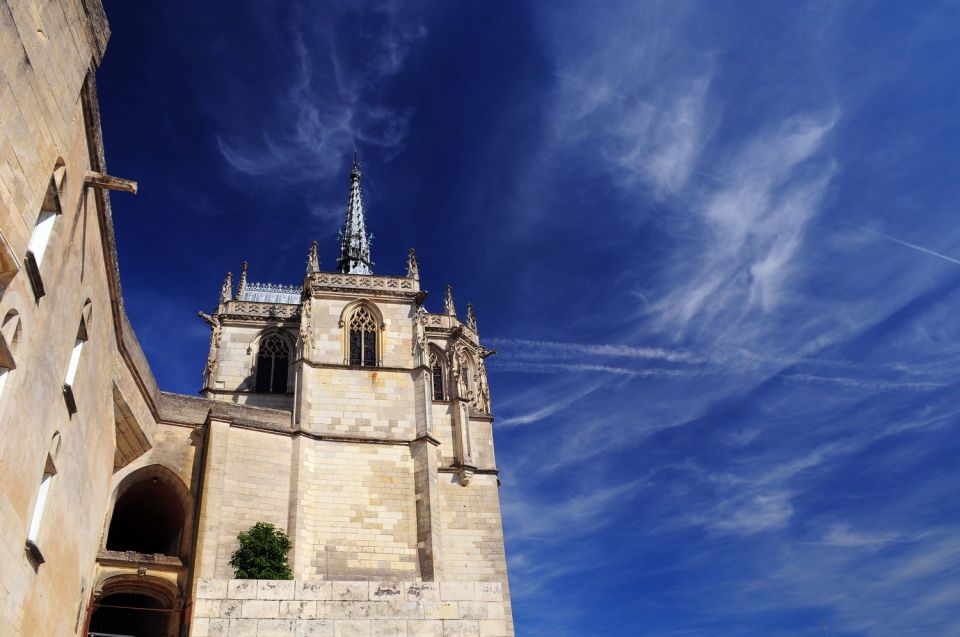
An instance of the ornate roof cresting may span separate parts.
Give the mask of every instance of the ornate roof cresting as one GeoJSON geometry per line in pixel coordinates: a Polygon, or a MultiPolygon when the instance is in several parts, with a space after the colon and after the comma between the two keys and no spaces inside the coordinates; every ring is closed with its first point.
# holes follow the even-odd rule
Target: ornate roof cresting
{"type": "Polygon", "coordinates": [[[286,285],[266,283],[249,283],[246,287],[242,296],[238,294],[237,300],[249,302],[280,304],[299,305],[302,297],[302,287],[294,285],[286,285]]]}
{"type": "Polygon", "coordinates": [[[338,270],[344,274],[372,274],[372,262],[370,256],[370,245],[373,235],[368,235],[366,231],[360,181],[361,177],[360,165],[355,155],[350,175],[351,183],[345,220],[344,225],[339,234],[341,248],[338,263],[338,270]]]}

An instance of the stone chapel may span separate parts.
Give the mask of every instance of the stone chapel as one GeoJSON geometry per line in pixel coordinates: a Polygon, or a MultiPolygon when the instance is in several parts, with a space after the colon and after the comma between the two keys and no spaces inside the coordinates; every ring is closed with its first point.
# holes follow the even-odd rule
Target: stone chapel
{"type": "Polygon", "coordinates": [[[412,248],[404,272],[375,273],[363,201],[361,167],[355,159],[344,187],[348,196],[335,265],[322,267],[316,241],[309,248],[301,282],[253,283],[245,262],[235,280],[228,272],[218,297],[199,314],[212,333],[199,397],[160,391],[127,317],[121,289],[109,197],[135,194],[138,184],[108,173],[102,142],[95,72],[105,52],[110,28],[99,0],[4,0],[0,8],[3,83],[0,102],[0,427],[0,635],[33,635],[417,637],[513,636],[486,359],[472,305],[458,313],[450,286],[437,303],[428,303],[412,248]],[[258,522],[272,522],[290,537],[292,580],[236,580],[229,562],[239,534],[258,522]]]}

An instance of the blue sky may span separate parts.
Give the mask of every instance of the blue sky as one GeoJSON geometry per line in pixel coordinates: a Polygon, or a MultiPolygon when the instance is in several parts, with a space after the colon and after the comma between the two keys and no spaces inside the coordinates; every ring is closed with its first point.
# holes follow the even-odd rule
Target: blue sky
{"type": "Polygon", "coordinates": [[[499,352],[489,363],[516,629],[521,636],[892,636],[960,634],[960,403],[958,391],[960,272],[960,82],[960,6],[951,2],[433,2],[108,2],[114,34],[99,77],[107,158],[112,173],[140,181],[140,195],[112,197],[128,312],[163,389],[197,392],[209,336],[196,311],[213,307],[224,273],[249,260],[251,281],[300,283],[310,240],[320,241],[322,267],[334,268],[354,146],[364,163],[364,193],[377,273],[402,274],[407,247],[417,247],[429,308],[438,311],[444,284],[453,283],[458,304],[476,304],[482,338],[499,352]]]}

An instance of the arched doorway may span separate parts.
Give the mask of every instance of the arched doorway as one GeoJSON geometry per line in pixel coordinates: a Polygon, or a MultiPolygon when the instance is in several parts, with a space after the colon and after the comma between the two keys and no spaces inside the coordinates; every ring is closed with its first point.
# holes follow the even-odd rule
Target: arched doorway
{"type": "Polygon", "coordinates": [[[88,632],[90,637],[170,637],[174,618],[174,610],[169,599],[163,599],[161,596],[132,591],[107,594],[94,602],[88,632]]]}
{"type": "Polygon", "coordinates": [[[186,559],[189,547],[189,521],[191,517],[190,496],[184,484],[173,472],[159,465],[150,465],[132,473],[124,479],[119,488],[108,531],[105,548],[109,551],[132,551],[146,555],[159,554],[186,559]]]}

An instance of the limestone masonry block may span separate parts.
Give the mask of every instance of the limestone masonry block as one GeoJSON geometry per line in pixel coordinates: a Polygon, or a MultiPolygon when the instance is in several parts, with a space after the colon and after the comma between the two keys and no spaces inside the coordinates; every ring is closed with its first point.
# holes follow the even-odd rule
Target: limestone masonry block
{"type": "Polygon", "coordinates": [[[241,614],[243,618],[276,618],[279,614],[279,602],[270,600],[244,600],[242,606],[242,612],[241,614]]]}
{"type": "Polygon", "coordinates": [[[298,620],[296,624],[295,637],[335,637],[335,630],[334,621],[316,619],[314,620],[298,620]]]}
{"type": "Polygon", "coordinates": [[[441,601],[471,601],[476,599],[475,582],[440,582],[441,601]]]}
{"type": "Polygon", "coordinates": [[[505,605],[501,602],[487,602],[487,613],[486,618],[492,620],[501,620],[505,619],[505,605]]]}
{"type": "Polygon", "coordinates": [[[335,622],[335,637],[372,637],[372,629],[370,620],[350,620],[348,621],[341,621],[335,622]]]}
{"type": "Polygon", "coordinates": [[[459,615],[459,610],[456,602],[423,602],[424,612],[424,619],[457,619],[459,615]]]}
{"type": "Polygon", "coordinates": [[[410,582],[405,585],[406,591],[406,598],[411,601],[440,601],[439,586],[436,582],[410,582]]]}
{"type": "Polygon", "coordinates": [[[222,600],[220,607],[220,617],[225,619],[236,618],[241,618],[242,600],[222,600]]]}
{"type": "Polygon", "coordinates": [[[201,617],[197,617],[195,616],[192,623],[190,634],[191,637],[210,637],[209,627],[210,619],[201,617]]]}
{"type": "Polygon", "coordinates": [[[442,621],[436,620],[407,620],[407,637],[442,637],[442,621]]]}
{"type": "Polygon", "coordinates": [[[483,601],[502,601],[503,595],[503,585],[499,582],[478,582],[476,586],[477,595],[476,599],[483,601]]]}
{"type": "Polygon", "coordinates": [[[501,620],[481,620],[479,623],[479,629],[480,637],[503,637],[508,635],[505,621],[501,620]]]}
{"type": "Polygon", "coordinates": [[[229,580],[227,594],[228,598],[233,599],[256,599],[258,580],[229,580]]]}
{"type": "Polygon", "coordinates": [[[443,637],[479,637],[479,625],[477,621],[459,620],[445,620],[443,623],[443,637]]]}
{"type": "Polygon", "coordinates": [[[368,582],[364,581],[343,581],[332,583],[332,599],[340,601],[365,601],[369,599],[369,589],[368,582]]]}
{"type": "Polygon", "coordinates": [[[328,600],[332,598],[332,586],[330,582],[322,581],[309,581],[297,580],[295,584],[295,597],[299,600],[328,600]]]}
{"type": "Polygon", "coordinates": [[[285,619],[259,619],[257,623],[257,637],[293,637],[295,630],[295,620],[285,619]]]}
{"type": "Polygon", "coordinates": [[[371,637],[407,637],[407,628],[406,621],[402,620],[385,620],[381,621],[376,621],[371,623],[372,627],[372,633],[371,637]]]}
{"type": "Polygon", "coordinates": [[[256,637],[257,631],[257,619],[229,619],[228,632],[223,634],[231,637],[256,637]]]}
{"type": "Polygon", "coordinates": [[[384,600],[399,599],[403,594],[403,582],[369,582],[369,599],[374,601],[379,600],[384,600]]]}
{"type": "Polygon", "coordinates": [[[197,599],[194,605],[194,616],[199,617],[207,618],[220,617],[220,612],[221,600],[207,599],[197,599]]]}
{"type": "Polygon", "coordinates": [[[286,600],[279,603],[279,614],[280,618],[300,619],[316,619],[318,616],[317,605],[316,601],[299,600],[295,601],[286,600]]]}
{"type": "Polygon", "coordinates": [[[227,580],[220,580],[204,578],[204,579],[197,579],[196,599],[222,599],[227,597],[227,580]]]}
{"type": "Polygon", "coordinates": [[[460,601],[458,604],[458,613],[460,618],[465,619],[487,619],[487,605],[485,602],[471,601],[460,601]]]}
{"type": "Polygon", "coordinates": [[[294,595],[294,580],[289,580],[285,581],[279,580],[257,580],[257,599],[266,600],[271,600],[292,599],[294,595]]]}

